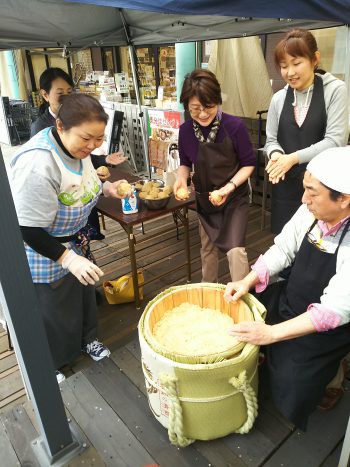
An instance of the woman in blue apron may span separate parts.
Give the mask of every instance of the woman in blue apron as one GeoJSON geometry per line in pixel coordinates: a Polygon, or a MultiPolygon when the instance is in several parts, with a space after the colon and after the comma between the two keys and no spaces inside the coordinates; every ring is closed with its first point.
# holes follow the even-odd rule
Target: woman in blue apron
{"type": "MultiPolygon", "coordinates": [[[[39,80],[40,92],[44,102],[39,109],[39,117],[31,124],[31,137],[35,136],[38,132],[46,128],[56,126],[56,118],[60,104],[60,96],[72,93],[74,89],[74,84],[72,79],[63,69],[56,67],[48,67],[41,75],[39,80]]],[[[93,207],[88,219],[88,226],[81,231],[84,236],[89,235],[91,240],[102,240],[106,237],[101,233],[97,209],[93,207]]],[[[115,153],[105,156],[94,154],[90,155],[93,166],[96,169],[107,164],[116,165],[123,162],[127,159],[119,153],[115,153]]],[[[101,181],[105,181],[104,176],[99,176],[101,181]]]]}
{"type": "Polygon", "coordinates": [[[273,96],[268,112],[266,132],[267,136],[265,149],[270,160],[266,168],[272,183],[271,216],[271,231],[277,234],[281,231],[286,222],[291,218],[300,205],[303,192],[302,182],[306,164],[316,155],[328,148],[346,145],[348,137],[348,123],[347,96],[345,83],[328,73],[317,71],[320,56],[315,38],[309,31],[302,29],[296,29],[288,32],[275,48],[275,63],[287,85],[273,96]]]}
{"type": "Polygon", "coordinates": [[[200,224],[202,275],[202,280],[206,282],[218,282],[218,250],[227,255],[232,280],[237,280],[245,276],[248,271],[248,263],[245,248],[245,238],[248,216],[248,178],[253,172],[256,160],[246,128],[242,120],[222,112],[220,108],[221,100],[221,89],[215,75],[207,70],[197,69],[187,76],[184,82],[180,99],[186,109],[190,112],[191,118],[180,127],[179,142],[180,165],[174,188],[175,196],[181,187],[187,190],[187,180],[193,166],[194,174],[192,179],[196,193],[196,206],[200,224]],[[220,199],[215,199],[210,195],[215,189],[220,199]]]}
{"type": "MultiPolygon", "coordinates": [[[[82,350],[96,360],[109,356],[109,350],[97,340],[97,313],[94,285],[104,273],[94,263],[84,256],[83,245],[77,243],[77,232],[86,225],[87,219],[102,192],[106,196],[118,197],[117,188],[121,180],[113,184],[107,181],[102,185],[91,162],[90,152],[101,145],[108,117],[97,100],[84,94],[71,94],[62,97],[57,119],[57,128],[47,128],[41,131],[25,144],[14,157],[11,162],[11,187],[30,269],[46,330],[55,368],[58,369],[78,356],[82,350]]],[[[58,372],[58,381],[64,377],[58,372]]]]}
{"type": "Polygon", "coordinates": [[[273,283],[256,295],[267,309],[266,324],[251,325],[247,323],[231,331],[241,341],[264,345],[269,344],[266,348],[266,369],[270,384],[270,393],[277,408],[298,427],[305,430],[308,417],[321,400],[326,387],[335,376],[341,361],[350,350],[350,292],[347,286],[350,268],[350,184],[349,180],[350,160],[350,148],[332,148],[317,156],[308,164],[304,179],[305,191],[303,198],[303,205],[286,225],[281,234],[276,237],[274,246],[258,260],[250,274],[243,281],[227,286],[226,297],[239,290],[236,299],[255,285],[267,286],[266,276],[274,275],[285,266],[292,265],[289,279],[273,283]]]}

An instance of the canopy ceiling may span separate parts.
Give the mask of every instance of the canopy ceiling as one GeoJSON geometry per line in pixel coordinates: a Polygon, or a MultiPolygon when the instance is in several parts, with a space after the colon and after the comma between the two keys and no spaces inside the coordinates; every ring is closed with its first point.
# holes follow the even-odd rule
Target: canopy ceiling
{"type": "Polygon", "coordinates": [[[244,16],[260,18],[291,18],[328,21],[335,20],[342,22],[350,20],[350,4],[349,0],[294,0],[292,1],[270,0],[163,0],[127,0],[69,0],[78,3],[101,5],[122,8],[172,14],[195,15],[236,16],[244,16]]]}
{"type": "Polygon", "coordinates": [[[135,45],[156,44],[248,36],[281,31],[296,26],[316,29],[340,25],[350,21],[350,0],[335,1],[327,0],[295,0],[291,1],[269,0],[194,0],[184,1],[146,0],[134,1],[94,0],[82,2],[66,2],[62,0],[0,0],[0,49],[25,48],[36,48],[64,46],[79,48],[95,46],[126,45],[125,35],[119,8],[123,8],[124,17],[129,26],[130,36],[135,45]],[[287,19],[293,16],[299,18],[304,14],[304,19],[287,19]],[[299,6],[305,8],[297,10],[299,6]]]}

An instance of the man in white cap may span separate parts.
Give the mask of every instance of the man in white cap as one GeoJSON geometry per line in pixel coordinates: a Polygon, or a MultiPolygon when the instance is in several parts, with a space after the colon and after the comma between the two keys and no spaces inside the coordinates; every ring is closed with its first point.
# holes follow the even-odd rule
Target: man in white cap
{"type": "Polygon", "coordinates": [[[340,363],[350,350],[350,147],[328,149],[310,161],[303,179],[304,188],[303,204],[275,239],[272,247],[257,260],[250,273],[241,281],[228,283],[225,293],[226,300],[236,300],[255,286],[258,298],[267,308],[267,323],[249,322],[234,325],[230,333],[241,341],[259,345],[266,345],[266,368],[273,400],[277,408],[299,428],[305,430],[308,417],[320,402],[327,386],[337,373],[340,363]],[[273,281],[282,270],[291,265],[291,272],[288,279],[273,281]]]}

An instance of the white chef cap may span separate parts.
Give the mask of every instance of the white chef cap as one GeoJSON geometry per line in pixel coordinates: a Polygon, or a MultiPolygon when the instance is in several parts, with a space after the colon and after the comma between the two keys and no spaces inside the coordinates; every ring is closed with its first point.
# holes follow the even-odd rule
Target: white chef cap
{"type": "Polygon", "coordinates": [[[350,146],[345,147],[340,147],[327,149],[312,159],[308,164],[306,168],[311,174],[326,186],[339,192],[345,194],[350,194],[350,146]]]}

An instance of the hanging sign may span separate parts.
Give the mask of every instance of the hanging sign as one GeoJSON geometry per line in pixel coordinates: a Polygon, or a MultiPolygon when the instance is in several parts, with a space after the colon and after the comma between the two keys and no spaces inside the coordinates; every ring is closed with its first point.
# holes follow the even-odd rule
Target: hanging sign
{"type": "Polygon", "coordinates": [[[148,128],[149,136],[156,140],[171,142],[177,142],[178,136],[179,128],[182,122],[182,116],[180,112],[176,111],[148,110],[148,128]]]}

